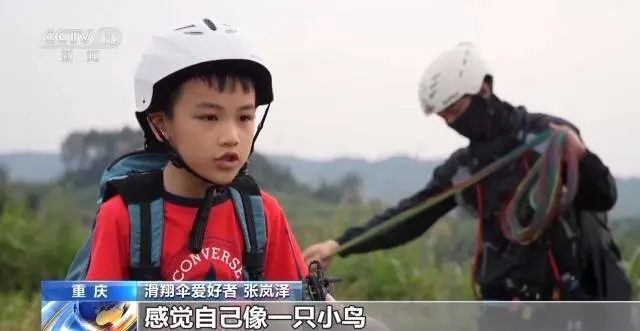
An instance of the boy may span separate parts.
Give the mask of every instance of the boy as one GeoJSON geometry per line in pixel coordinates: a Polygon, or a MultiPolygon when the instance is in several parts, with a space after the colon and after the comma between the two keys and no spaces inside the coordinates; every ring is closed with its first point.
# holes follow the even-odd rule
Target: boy
{"type": "MultiPolygon", "coordinates": [[[[164,219],[160,249],[160,268],[155,280],[183,281],[198,280],[239,281],[248,279],[242,252],[246,244],[242,226],[238,221],[227,187],[239,178],[253,149],[256,107],[271,104],[273,97],[270,71],[252,51],[250,44],[231,26],[205,19],[153,37],[150,45],[139,64],[135,79],[136,115],[145,135],[145,151],[169,153],[171,161],[163,168],[161,175],[164,190],[162,211],[164,219]]],[[[92,240],[86,280],[125,280],[134,278],[129,269],[131,253],[130,240],[140,229],[131,229],[128,207],[118,193],[103,202],[98,212],[92,240]]],[[[301,281],[307,274],[298,244],[276,199],[261,191],[266,233],[263,279],[270,281],[301,281]]],[[[141,185],[139,190],[146,190],[147,186],[141,185]]]]}

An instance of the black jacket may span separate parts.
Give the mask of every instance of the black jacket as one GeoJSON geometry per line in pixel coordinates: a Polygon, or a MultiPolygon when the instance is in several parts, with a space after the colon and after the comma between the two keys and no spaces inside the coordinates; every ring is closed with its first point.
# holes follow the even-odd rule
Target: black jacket
{"type": "MultiPolygon", "coordinates": [[[[499,137],[489,142],[471,143],[465,148],[457,150],[442,164],[435,169],[431,179],[424,189],[401,201],[395,206],[377,215],[364,225],[349,228],[336,241],[341,244],[345,243],[371,228],[419,204],[456,184],[465,180],[471,175],[535,135],[548,129],[550,123],[572,126],[579,135],[577,128],[563,119],[543,114],[528,113],[524,108],[508,107],[508,116],[504,117],[500,127],[501,133],[499,137]]],[[[484,274],[482,267],[496,259],[500,260],[506,250],[511,249],[512,245],[502,234],[497,221],[505,202],[509,200],[518,183],[524,178],[529,166],[534,164],[540,152],[527,153],[522,160],[502,169],[479,182],[479,187],[482,193],[483,249],[477,275],[478,283],[489,283],[508,269],[513,269],[518,264],[533,262],[528,249],[517,253],[520,257],[504,264],[504,268],[491,266],[493,275],[484,274]]],[[[447,199],[387,232],[341,252],[342,256],[395,247],[405,244],[422,235],[439,219],[456,207],[461,207],[478,217],[478,192],[476,187],[470,187],[457,196],[447,199]]],[[[574,203],[575,211],[599,213],[609,211],[614,205],[617,199],[617,189],[613,176],[597,155],[589,150],[579,163],[580,176],[578,191],[574,203]]],[[[548,269],[539,271],[548,274],[548,269]]]]}

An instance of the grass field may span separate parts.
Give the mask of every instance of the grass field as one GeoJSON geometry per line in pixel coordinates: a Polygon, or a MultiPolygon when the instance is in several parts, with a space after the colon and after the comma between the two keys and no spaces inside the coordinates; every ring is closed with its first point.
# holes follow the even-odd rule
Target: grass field
{"type": "MultiPolygon", "coordinates": [[[[474,229],[474,223],[442,220],[429,233],[418,240],[393,250],[355,256],[336,261],[329,273],[342,279],[336,288],[337,298],[343,300],[461,300],[472,299],[469,272],[469,258],[474,229]]],[[[59,189],[50,193],[38,212],[29,212],[21,203],[11,203],[0,215],[0,280],[0,302],[5,303],[0,313],[0,330],[33,330],[38,328],[40,306],[38,293],[40,279],[60,279],[64,277],[68,264],[88,232],[76,214],[71,212],[78,209],[78,204],[68,197],[73,196],[69,190],[59,189]]],[[[334,237],[351,224],[363,222],[381,208],[372,206],[340,206],[318,203],[309,199],[293,195],[277,194],[286,212],[300,243],[304,247],[312,243],[334,237]]],[[[640,254],[633,236],[621,239],[626,261],[625,266],[636,287],[640,281],[640,265],[636,261],[640,254]]]]}

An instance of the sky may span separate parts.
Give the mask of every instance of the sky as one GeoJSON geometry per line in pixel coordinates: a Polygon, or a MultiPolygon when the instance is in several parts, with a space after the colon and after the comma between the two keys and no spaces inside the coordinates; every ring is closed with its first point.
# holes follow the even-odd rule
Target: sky
{"type": "Polygon", "coordinates": [[[420,109],[417,94],[419,78],[429,62],[446,49],[462,41],[474,42],[494,72],[495,93],[515,105],[525,105],[531,112],[543,112],[563,117],[578,126],[588,147],[602,157],[617,176],[640,175],[640,148],[630,145],[640,140],[640,99],[637,95],[640,73],[640,23],[633,23],[640,8],[637,0],[540,0],[536,1],[472,0],[425,1],[421,0],[336,0],[314,1],[288,0],[207,0],[203,1],[115,0],[0,0],[0,37],[4,40],[0,65],[1,130],[0,153],[20,151],[57,151],[62,140],[73,130],[116,129],[124,125],[135,126],[133,88],[133,73],[152,32],[208,17],[237,26],[251,37],[273,73],[275,98],[257,146],[258,151],[317,159],[351,156],[373,160],[400,154],[426,159],[446,157],[466,142],[436,117],[425,117],[420,109]],[[95,29],[106,26],[116,27],[124,36],[118,48],[100,51],[98,63],[87,63],[85,50],[74,51],[74,63],[62,63],[60,50],[41,49],[45,29],[95,29]]]}

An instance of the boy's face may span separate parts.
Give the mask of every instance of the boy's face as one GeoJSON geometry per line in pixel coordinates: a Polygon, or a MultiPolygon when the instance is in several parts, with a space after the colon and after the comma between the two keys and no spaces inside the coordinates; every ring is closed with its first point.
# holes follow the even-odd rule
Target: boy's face
{"type": "Polygon", "coordinates": [[[252,88],[248,90],[243,89],[239,80],[228,79],[222,91],[218,88],[215,78],[211,84],[199,79],[191,79],[183,84],[174,105],[172,118],[163,120],[166,135],[176,150],[191,169],[201,176],[217,184],[230,184],[248,158],[250,151],[255,128],[256,107],[255,102],[255,92],[252,88]]]}

